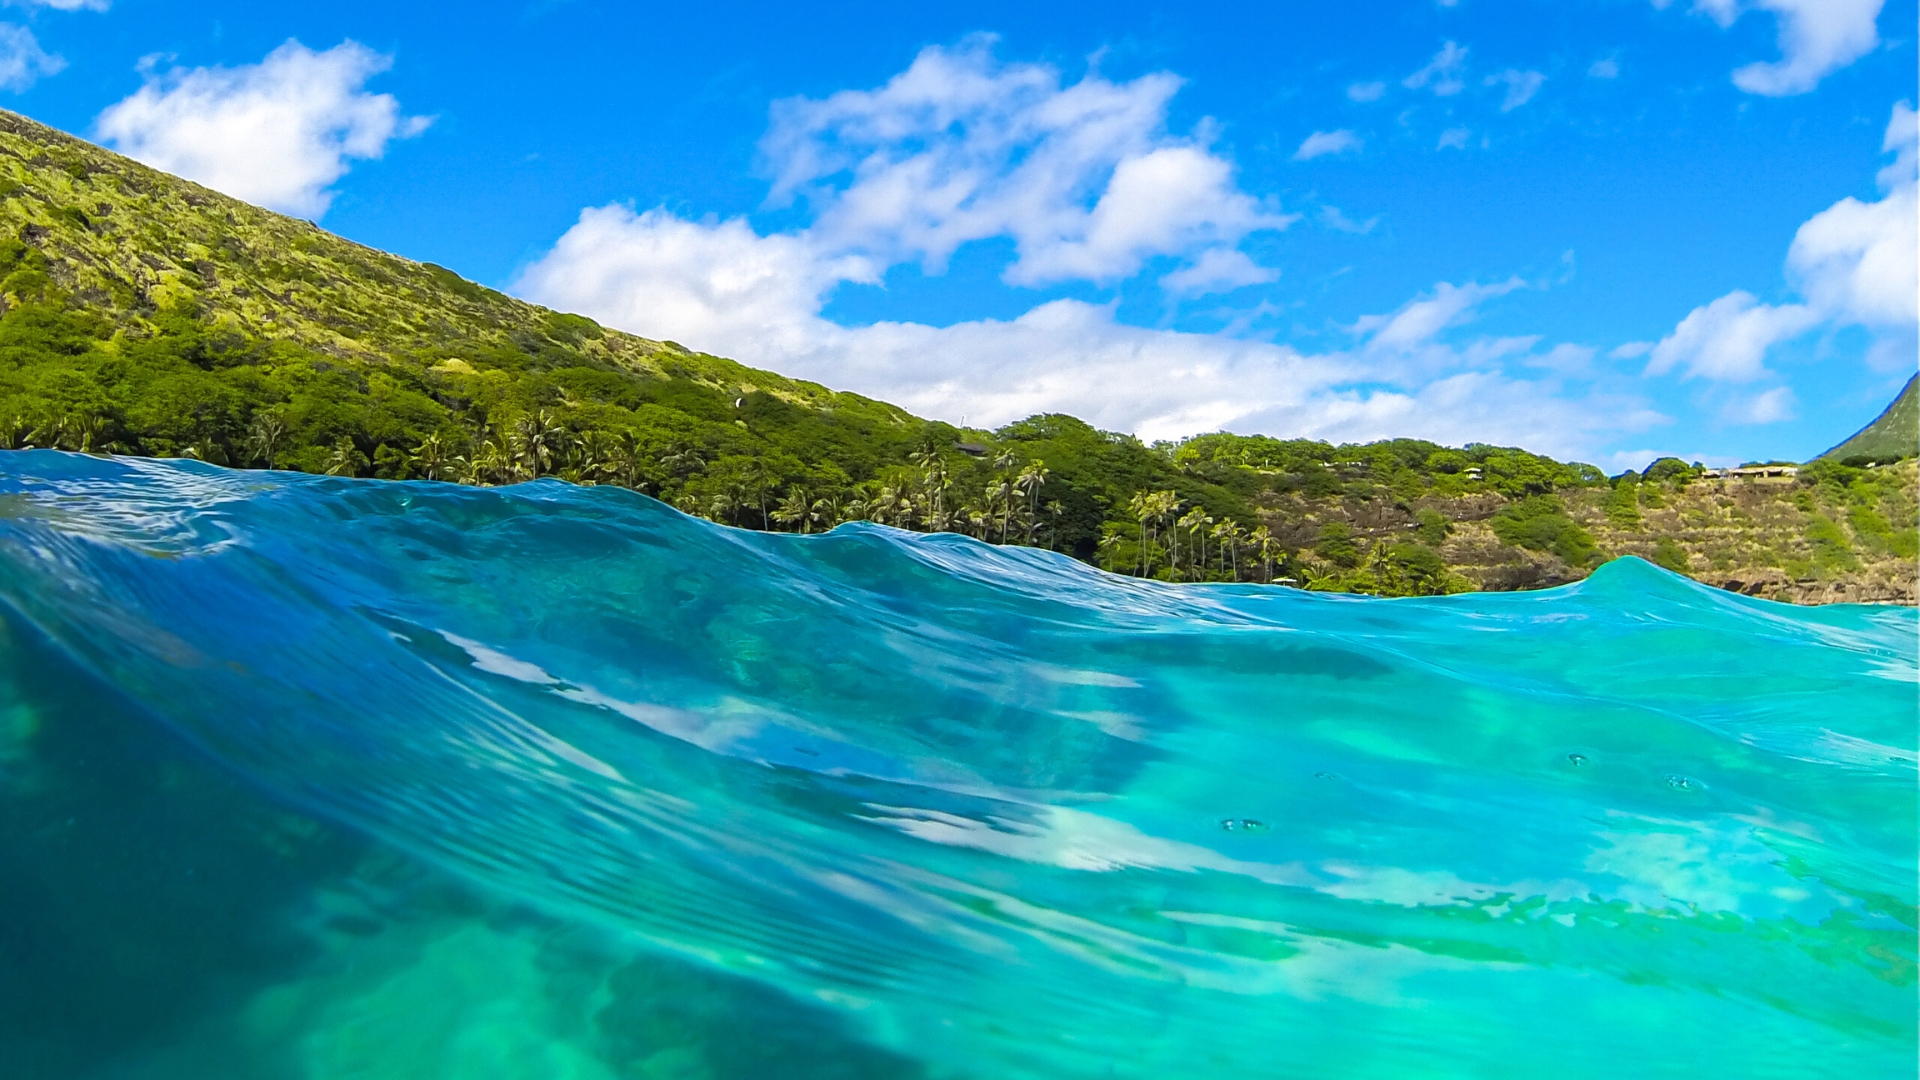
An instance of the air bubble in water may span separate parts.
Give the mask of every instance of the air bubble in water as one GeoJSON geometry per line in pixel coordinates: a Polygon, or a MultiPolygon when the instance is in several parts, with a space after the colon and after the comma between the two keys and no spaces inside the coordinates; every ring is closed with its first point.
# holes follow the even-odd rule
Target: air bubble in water
{"type": "Polygon", "coordinates": [[[1589,759],[1584,755],[1579,753],[1568,753],[1567,758],[1573,765],[1577,766],[1585,764],[1589,759]]]}

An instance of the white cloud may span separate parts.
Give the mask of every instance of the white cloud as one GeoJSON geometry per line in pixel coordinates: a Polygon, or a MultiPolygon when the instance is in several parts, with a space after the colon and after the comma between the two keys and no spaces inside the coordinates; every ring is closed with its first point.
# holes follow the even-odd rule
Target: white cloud
{"type": "Polygon", "coordinates": [[[1303,161],[1326,155],[1358,150],[1362,144],[1362,139],[1351,130],[1342,129],[1328,132],[1314,132],[1304,139],[1292,160],[1303,161]]]}
{"type": "Polygon", "coordinates": [[[1612,58],[1602,58],[1589,66],[1587,73],[1591,78],[1612,79],[1618,77],[1620,71],[1618,61],[1612,58]]]}
{"type": "Polygon", "coordinates": [[[1223,292],[1250,285],[1269,283],[1278,279],[1279,271],[1257,265],[1243,252],[1230,248],[1214,248],[1202,253],[1191,265],[1174,271],[1160,278],[1160,285],[1172,295],[1189,296],[1223,292]]]}
{"type": "Polygon", "coordinates": [[[1543,73],[1536,71],[1523,71],[1515,69],[1508,69],[1485,79],[1485,86],[1505,85],[1507,89],[1501,108],[1502,113],[1510,111],[1528,103],[1547,79],[1543,73]]]}
{"type": "Polygon", "coordinates": [[[1916,172],[1920,167],[1920,115],[1904,100],[1895,105],[1883,139],[1882,151],[1896,153],[1896,161],[1877,173],[1877,181],[1883,189],[1894,189],[1917,182],[1916,172]]]}
{"type": "MultiPolygon", "coordinates": [[[[1104,427],[1161,439],[1210,430],[1277,431],[1337,439],[1414,435],[1442,440],[1495,439],[1556,453],[1578,454],[1605,431],[1646,426],[1645,410],[1593,407],[1567,398],[1554,380],[1515,379],[1486,367],[1531,348],[1535,339],[1479,339],[1455,349],[1440,334],[1469,320],[1475,305],[1519,287],[1519,283],[1440,285],[1394,312],[1358,321],[1354,348],[1315,356],[1262,340],[1128,326],[1116,320],[1112,306],[1056,299],[1011,320],[984,319],[943,326],[893,322],[845,328],[820,316],[826,292],[864,264],[828,264],[804,233],[759,237],[743,220],[692,222],[659,209],[641,213],[609,207],[592,209],[514,287],[521,295],[638,333],[672,339],[789,374],[893,401],[921,415],[992,426],[1044,411],[1066,411],[1104,427]]],[[[1188,279],[1170,282],[1171,291],[1232,282],[1235,273],[1272,274],[1233,256],[1201,255],[1188,279]]]]}
{"type": "Polygon", "coordinates": [[[1748,291],[1734,291],[1690,312],[1667,337],[1652,349],[1647,375],[1665,374],[1677,367],[1685,367],[1687,378],[1699,377],[1727,381],[1749,381],[1765,376],[1764,357],[1773,345],[1800,335],[1818,323],[1819,315],[1803,305],[1762,305],[1748,291]]]}
{"type": "Polygon", "coordinates": [[[1735,398],[1722,412],[1722,418],[1730,423],[1761,425],[1794,418],[1797,401],[1791,388],[1782,386],[1748,397],[1735,398]]]}
{"type": "Polygon", "coordinates": [[[1755,63],[1734,71],[1734,83],[1748,92],[1770,96],[1783,96],[1807,92],[1816,86],[1822,78],[1870,52],[1878,43],[1876,21],[1884,0],[1756,0],[1755,6],[1776,13],[1782,60],[1772,63],[1755,63]]]}
{"type": "Polygon", "coordinates": [[[1655,347],[1646,373],[1657,376],[1683,365],[1688,376],[1747,382],[1765,375],[1764,359],[1769,348],[1820,325],[1865,327],[1874,337],[1868,361],[1884,369],[1913,365],[1920,286],[1920,207],[1916,207],[1915,146],[1917,133],[1914,110],[1902,102],[1894,107],[1882,147],[1897,160],[1877,175],[1886,197],[1870,203],[1849,196],[1816,215],[1798,228],[1786,261],[1787,272],[1806,304],[1762,305],[1747,291],[1735,291],[1691,312],[1655,347]]]}
{"type": "Polygon", "coordinates": [[[1559,372],[1566,375],[1582,374],[1588,371],[1597,350],[1591,347],[1569,343],[1561,343],[1541,355],[1528,357],[1527,362],[1530,366],[1559,372]]]}
{"type": "Polygon", "coordinates": [[[378,159],[390,140],[419,134],[430,121],[419,117],[403,118],[393,96],[365,92],[365,81],[390,67],[391,59],[351,40],[320,53],[289,39],[257,65],[149,72],[143,88],[102,112],[94,125],[97,136],[127,155],[239,198],[288,213],[311,217],[323,215],[334,194],[326,189],[348,171],[348,158],[378,159]]]}
{"type": "Polygon", "coordinates": [[[1441,133],[1435,149],[1453,148],[1464,149],[1471,133],[1470,129],[1463,127],[1449,128],[1441,133]]]}
{"type": "Polygon", "coordinates": [[[1353,332],[1368,337],[1368,347],[1376,351],[1406,351],[1430,342],[1442,331],[1469,318],[1485,300],[1505,295],[1525,286],[1519,278],[1487,285],[1472,283],[1460,286],[1445,282],[1438,284],[1432,294],[1414,299],[1392,313],[1362,317],[1352,326],[1353,332]]]}
{"type": "Polygon", "coordinates": [[[109,0],[5,0],[6,5],[29,8],[42,7],[63,11],[74,11],[83,10],[106,11],[109,6],[109,0]]]}
{"type": "Polygon", "coordinates": [[[1020,254],[1003,276],[1010,284],[1037,285],[1076,278],[1108,283],[1134,275],[1150,257],[1187,255],[1234,244],[1250,233],[1285,228],[1296,216],[1278,213],[1237,188],[1230,163],[1206,148],[1206,124],[1194,135],[1178,138],[1165,131],[1166,106],[1181,80],[1163,72],[1116,84],[1093,73],[1063,89],[1058,71],[1042,64],[1001,64],[992,56],[990,38],[975,36],[953,49],[929,47],[907,69],[879,89],[778,102],[761,150],[774,177],[770,205],[803,197],[817,216],[809,232],[821,251],[867,258],[882,266],[918,259],[929,272],[940,272],[955,249],[971,241],[1010,235],[1020,254]]]}
{"type": "Polygon", "coordinates": [[[1468,50],[1448,40],[1427,65],[1403,80],[1403,85],[1411,90],[1431,87],[1433,93],[1440,96],[1451,96],[1460,92],[1466,87],[1461,75],[1468,50]]]}
{"type": "Polygon", "coordinates": [[[835,263],[820,256],[807,237],[794,235],[759,236],[744,219],[693,223],[659,208],[638,215],[623,206],[588,208],[547,254],[520,277],[515,290],[542,302],[589,314],[609,324],[744,358],[789,358],[813,352],[822,330],[817,314],[828,291],[842,280],[877,281],[866,264],[848,259],[835,263]]]}
{"type": "MultiPolygon", "coordinates": [[[[1809,92],[1827,75],[1854,62],[1879,44],[1876,22],[1885,0],[1695,0],[1693,10],[1711,17],[1724,28],[1730,26],[1747,10],[1765,10],[1776,15],[1781,60],[1769,63],[1753,63],[1733,72],[1733,81],[1742,91],[1769,96],[1785,96],[1809,92]]],[[[1666,8],[1672,0],[1653,0],[1655,8],[1666,8]]]]}
{"type": "MultiPolygon", "coordinates": [[[[1256,264],[1237,244],[1248,233],[1290,222],[1233,185],[1231,165],[1199,140],[1163,131],[1171,75],[1113,84],[1092,76],[1064,89],[1049,67],[995,63],[977,39],[954,50],[929,50],[880,89],[778,104],[764,147],[775,202],[804,198],[812,224],[763,236],[745,218],[689,220],[664,209],[592,208],[513,287],[524,296],[620,327],[898,403],[922,415],[993,426],[1039,412],[1063,411],[1153,440],[1219,429],[1275,431],[1338,439],[1408,434],[1446,440],[1489,438],[1561,454],[1580,453],[1603,432],[1635,430],[1662,419],[1630,402],[1589,403],[1559,380],[1568,350],[1541,350],[1539,338],[1474,336],[1464,329],[1479,306],[1523,286],[1519,281],[1438,285],[1394,311],[1356,321],[1339,347],[1317,354],[1232,332],[1200,333],[1124,325],[1112,304],[1058,298],[1010,319],[979,319],[942,326],[897,322],[844,327],[821,315],[834,290],[845,283],[884,284],[889,268],[916,261],[935,270],[961,243],[1010,236],[1019,248],[1008,281],[1114,281],[1167,258],[1178,262],[1157,284],[1171,301],[1271,282],[1280,271],[1256,264]]],[[[1322,208],[1324,221],[1363,231],[1334,209],[1322,208]]]]}
{"type": "Polygon", "coordinates": [[[18,93],[28,89],[41,77],[54,74],[65,68],[65,61],[60,57],[44,51],[31,31],[24,27],[8,24],[0,24],[0,86],[18,93]]]}
{"type": "Polygon", "coordinates": [[[1871,203],[1848,197],[1814,216],[1798,229],[1787,259],[1789,273],[1812,304],[1833,319],[1880,329],[1910,329],[1917,319],[1916,297],[1920,295],[1920,251],[1916,251],[1916,232],[1920,230],[1920,214],[1916,208],[1915,157],[1916,127],[1914,111],[1903,102],[1895,106],[1882,148],[1897,155],[1895,163],[1880,172],[1878,180],[1889,191],[1885,198],[1871,203]]]}
{"type": "Polygon", "coordinates": [[[1378,81],[1356,83],[1349,85],[1346,91],[1347,96],[1351,101],[1363,103],[1376,101],[1384,96],[1386,89],[1386,83],[1378,81]]]}
{"type": "Polygon", "coordinates": [[[1361,222],[1357,222],[1346,216],[1339,208],[1331,206],[1322,206],[1319,217],[1322,224],[1337,231],[1359,234],[1369,234],[1381,219],[1378,215],[1361,222]]]}
{"type": "Polygon", "coordinates": [[[1653,349],[1655,342],[1634,341],[1621,344],[1608,352],[1610,356],[1617,359],[1634,359],[1645,355],[1653,349]]]}

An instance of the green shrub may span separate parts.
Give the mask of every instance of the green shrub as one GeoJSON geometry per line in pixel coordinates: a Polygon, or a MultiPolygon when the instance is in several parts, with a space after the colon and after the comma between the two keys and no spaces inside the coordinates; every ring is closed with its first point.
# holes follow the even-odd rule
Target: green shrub
{"type": "Polygon", "coordinates": [[[1810,516],[1806,532],[1812,550],[1813,564],[1817,572],[1828,573],[1857,569],[1858,561],[1846,534],[1833,520],[1822,514],[1816,513],[1810,516]]]}
{"type": "Polygon", "coordinates": [[[1670,537],[1662,537],[1657,543],[1649,560],[1655,564],[1676,573],[1685,574],[1689,572],[1690,562],[1687,552],[1677,541],[1670,537]]]}
{"type": "Polygon", "coordinates": [[[1679,458],[1671,457],[1663,457],[1650,464],[1641,476],[1644,480],[1654,482],[1669,481],[1691,477],[1694,473],[1693,467],[1679,458]]]}
{"type": "Polygon", "coordinates": [[[1628,530],[1639,530],[1643,523],[1639,505],[1640,485],[1636,479],[1624,479],[1616,483],[1606,496],[1603,505],[1609,520],[1615,527],[1628,530]]]}
{"type": "Polygon", "coordinates": [[[1532,496],[1504,506],[1494,516],[1490,524],[1496,535],[1504,542],[1515,546],[1553,553],[1572,566],[1586,566],[1598,560],[1598,553],[1590,534],[1566,515],[1564,503],[1556,496],[1532,496]]]}
{"type": "Polygon", "coordinates": [[[1337,566],[1347,569],[1357,567],[1361,560],[1361,553],[1349,526],[1340,522],[1328,522],[1321,526],[1315,548],[1316,552],[1323,558],[1337,566]]]}
{"type": "Polygon", "coordinates": [[[1416,536],[1421,543],[1437,549],[1452,531],[1452,522],[1437,511],[1430,509],[1423,509],[1416,514],[1416,536]]]}

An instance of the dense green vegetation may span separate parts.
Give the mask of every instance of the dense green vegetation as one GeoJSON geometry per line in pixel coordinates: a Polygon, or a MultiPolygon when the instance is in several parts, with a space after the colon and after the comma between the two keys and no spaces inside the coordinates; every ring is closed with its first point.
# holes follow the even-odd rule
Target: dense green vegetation
{"type": "Polygon", "coordinates": [[[1900,394],[1873,422],[1840,444],[1821,455],[1819,459],[1861,465],[1869,462],[1886,463],[1920,455],[1920,374],[1908,379],[1900,394]]]}
{"type": "MultiPolygon", "coordinates": [[[[894,407],[525,304],[435,267],[376,252],[154,171],[12,115],[0,113],[0,446],[195,458],[224,466],[499,485],[541,478],[631,487],[708,518],[750,528],[814,531],[855,519],[1053,548],[1121,572],[1168,579],[1290,581],[1314,588],[1400,595],[1551,584],[1580,577],[1609,556],[1631,551],[1693,573],[1696,551],[1645,531],[1664,506],[1683,503],[1700,470],[1670,458],[1612,481],[1591,465],[1567,464],[1512,448],[1393,440],[1357,446],[1219,433],[1153,446],[1061,415],[1034,416],[989,433],[918,419],[894,407]]],[[[1859,570],[1859,555],[1909,550],[1912,515],[1861,470],[1838,464],[1809,478],[1795,538],[1754,556],[1832,576],[1859,570]]]]}

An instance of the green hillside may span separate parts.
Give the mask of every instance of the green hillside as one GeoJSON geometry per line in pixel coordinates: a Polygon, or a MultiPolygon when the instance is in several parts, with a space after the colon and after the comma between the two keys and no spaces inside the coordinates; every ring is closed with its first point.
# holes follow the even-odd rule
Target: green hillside
{"type": "Polygon", "coordinates": [[[1672,459],[1611,481],[1595,467],[1477,443],[1455,449],[1413,439],[1353,445],[1216,434],[1151,446],[1062,415],[1035,416],[989,433],[922,420],[894,407],[523,303],[432,266],[381,253],[140,165],[15,115],[0,112],[0,447],[197,458],[220,465],[497,485],[542,477],[636,488],[693,513],[739,526],[814,531],[854,518],[1055,548],[1119,572],[1182,580],[1290,580],[1309,587],[1399,595],[1540,586],[1578,579],[1611,555],[1638,554],[1720,585],[1791,599],[1913,599],[1916,512],[1909,468],[1868,470],[1826,461],[1786,483],[1711,479],[1672,459]]]}
{"type": "Polygon", "coordinates": [[[1899,395],[1873,422],[1845,441],[1820,455],[1820,460],[1892,462],[1920,455],[1920,374],[1910,378],[1899,395]]]}

